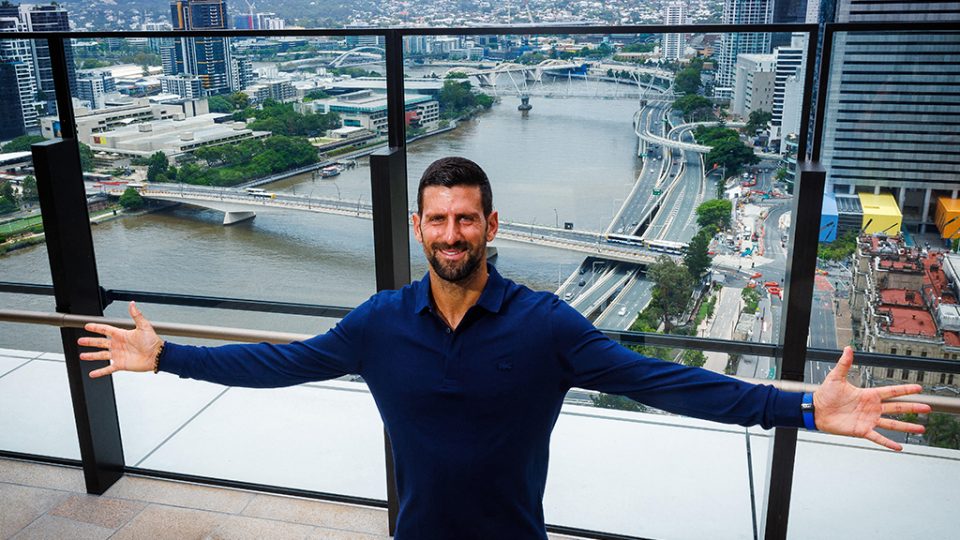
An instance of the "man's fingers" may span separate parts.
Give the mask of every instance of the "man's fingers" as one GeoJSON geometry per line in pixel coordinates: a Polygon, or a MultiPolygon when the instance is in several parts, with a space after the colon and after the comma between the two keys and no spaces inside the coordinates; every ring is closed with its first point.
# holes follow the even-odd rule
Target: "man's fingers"
{"type": "Polygon", "coordinates": [[[128,306],[128,310],[131,317],[134,321],[137,329],[147,329],[151,328],[150,324],[142,313],[136,305],[134,301],[131,301],[128,306]]]}
{"type": "Polygon", "coordinates": [[[92,371],[89,374],[91,378],[97,378],[112,374],[117,371],[116,367],[112,365],[103,368],[92,371]]]}
{"type": "Polygon", "coordinates": [[[842,354],[835,367],[828,374],[827,379],[842,381],[845,381],[850,368],[853,362],[853,349],[847,345],[844,349],[842,354]]]}
{"type": "Polygon", "coordinates": [[[107,337],[112,337],[116,335],[123,330],[109,325],[94,323],[87,323],[84,327],[85,330],[89,332],[109,336],[107,337]]]}
{"type": "Polygon", "coordinates": [[[877,444],[898,452],[902,450],[902,446],[899,444],[881,435],[875,431],[871,431],[867,433],[865,438],[877,444]]]}
{"type": "Polygon", "coordinates": [[[98,351],[96,352],[89,352],[80,354],[80,360],[111,360],[111,351],[98,351]]]}
{"type": "Polygon", "coordinates": [[[111,342],[109,339],[101,338],[96,338],[84,337],[78,339],[78,345],[88,347],[92,347],[105,349],[109,348],[111,342]]]}
{"type": "Polygon", "coordinates": [[[919,434],[925,432],[925,427],[919,424],[904,422],[887,418],[881,418],[877,423],[877,427],[889,430],[919,434]]]}
{"type": "Polygon", "coordinates": [[[884,402],[881,407],[881,414],[889,415],[898,414],[906,414],[910,413],[921,414],[925,414],[931,412],[931,408],[929,405],[925,404],[909,402],[884,402]]]}
{"type": "Polygon", "coordinates": [[[918,384],[906,384],[904,385],[900,385],[881,387],[877,388],[876,391],[882,400],[886,400],[894,397],[922,393],[923,387],[918,384]]]}

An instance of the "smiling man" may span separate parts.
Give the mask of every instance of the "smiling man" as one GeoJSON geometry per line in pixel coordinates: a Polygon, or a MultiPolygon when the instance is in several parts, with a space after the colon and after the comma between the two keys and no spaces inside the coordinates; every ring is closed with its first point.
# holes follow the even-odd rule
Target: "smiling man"
{"type": "Polygon", "coordinates": [[[129,309],[137,327],[131,331],[91,323],[85,328],[106,338],[80,338],[79,345],[104,349],[81,354],[83,360],[109,360],[109,365],[91,372],[92,378],[120,371],[166,371],[186,377],[235,386],[279,387],[359,373],[368,384],[392,441],[400,506],[396,539],[546,539],[542,502],[546,482],[550,436],[568,389],[575,387],[622,395],[663,410],[715,421],[745,425],[800,427],[865,438],[897,451],[901,446],[877,433],[876,427],[920,434],[922,426],[884,418],[881,414],[928,413],[929,406],[913,403],[882,403],[887,398],[921,392],[919,384],[859,390],[845,381],[854,356],[849,347],[816,394],[784,393],[770,386],[749,384],[709,371],[644,357],[611,341],[554,294],[533,291],[502,277],[486,260],[486,245],[496,237],[498,222],[489,181],[480,167],[468,159],[451,157],[430,164],[419,184],[417,213],[412,216],[414,232],[430,265],[426,277],[399,290],[380,292],[351,312],[333,330],[303,342],[280,345],[267,344],[196,347],[163,342],[133,303],[129,309]]]}

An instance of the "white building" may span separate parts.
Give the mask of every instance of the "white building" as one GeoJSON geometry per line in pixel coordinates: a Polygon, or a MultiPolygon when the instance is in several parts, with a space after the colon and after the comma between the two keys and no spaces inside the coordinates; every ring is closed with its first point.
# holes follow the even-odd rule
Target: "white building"
{"type": "Polygon", "coordinates": [[[199,99],[203,97],[203,87],[201,79],[196,76],[186,74],[166,75],[159,77],[162,93],[175,94],[181,98],[192,99],[199,99]]]}
{"type": "Polygon", "coordinates": [[[806,36],[802,34],[793,34],[790,47],[778,47],[774,50],[775,62],[775,76],[772,118],[770,123],[771,133],[771,140],[780,141],[786,133],[799,133],[799,111],[787,111],[786,98],[788,79],[792,77],[798,78],[801,82],[800,92],[802,100],[802,80],[804,79],[805,63],[806,36]],[[784,116],[789,116],[791,123],[784,123],[784,116]]]}
{"type": "Polygon", "coordinates": [[[249,139],[257,139],[269,137],[271,132],[249,130],[244,122],[218,123],[218,119],[229,116],[225,114],[210,113],[188,118],[181,113],[169,119],[157,120],[126,126],[96,134],[91,137],[89,145],[96,153],[102,151],[128,157],[148,157],[157,152],[163,152],[171,160],[180,155],[191,152],[202,147],[221,145],[249,139]]]}
{"type": "MultiPolygon", "coordinates": [[[[313,101],[296,105],[300,111],[309,110],[320,113],[336,112],[341,116],[343,126],[364,128],[382,134],[387,134],[387,95],[367,89],[349,93],[333,98],[313,101]]],[[[429,130],[436,128],[439,122],[439,102],[429,96],[405,94],[405,120],[410,127],[421,127],[429,130]]]]}
{"type": "MultiPolygon", "coordinates": [[[[156,120],[170,119],[180,115],[187,117],[209,113],[206,100],[185,101],[178,103],[153,103],[148,99],[128,99],[122,104],[112,104],[109,100],[105,100],[106,108],[97,110],[80,107],[75,107],[75,117],[78,139],[86,144],[91,144],[94,135],[134,124],[156,120]]],[[[59,119],[55,117],[45,117],[40,120],[41,135],[49,140],[59,135],[59,119]]]]}
{"type": "MultiPolygon", "coordinates": [[[[662,58],[669,60],[678,60],[684,57],[684,51],[686,47],[685,34],[681,33],[675,33],[673,34],[664,34],[662,38],[662,58]]],[[[664,24],[669,25],[682,25],[686,23],[685,4],[681,1],[664,2],[663,13],[664,11],[664,24]]]]}
{"type": "Polygon", "coordinates": [[[248,87],[243,91],[250,99],[251,103],[261,103],[269,99],[282,102],[289,102],[297,100],[298,96],[297,88],[291,82],[284,80],[261,80],[260,82],[248,87]]]}
{"type": "Polygon", "coordinates": [[[770,54],[739,54],[736,66],[735,86],[731,109],[732,113],[745,119],[754,111],[759,110],[770,112],[773,106],[775,75],[775,56],[770,54]]]}

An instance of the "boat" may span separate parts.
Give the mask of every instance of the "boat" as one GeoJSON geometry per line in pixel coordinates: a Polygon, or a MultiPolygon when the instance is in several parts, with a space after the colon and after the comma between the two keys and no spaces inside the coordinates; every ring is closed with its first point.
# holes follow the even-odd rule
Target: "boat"
{"type": "Polygon", "coordinates": [[[320,174],[321,178],[328,178],[336,176],[340,174],[342,169],[336,165],[331,165],[321,169],[320,174]]]}

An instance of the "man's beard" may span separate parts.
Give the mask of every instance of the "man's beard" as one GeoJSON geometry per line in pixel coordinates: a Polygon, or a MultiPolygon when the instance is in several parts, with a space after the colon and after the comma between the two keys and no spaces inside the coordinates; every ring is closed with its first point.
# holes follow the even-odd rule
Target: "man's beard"
{"type": "Polygon", "coordinates": [[[432,244],[425,252],[430,265],[439,277],[449,282],[461,282],[473,275],[482,262],[487,242],[481,242],[476,249],[470,249],[470,244],[464,241],[452,244],[436,243],[432,244]],[[460,262],[446,262],[440,259],[437,252],[446,249],[465,249],[465,256],[460,262]]]}

